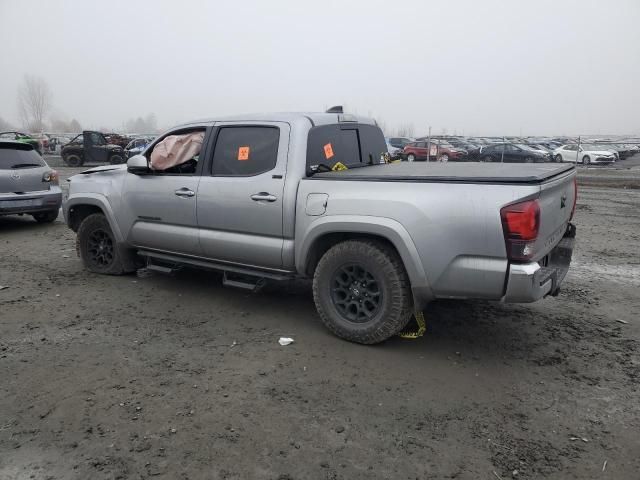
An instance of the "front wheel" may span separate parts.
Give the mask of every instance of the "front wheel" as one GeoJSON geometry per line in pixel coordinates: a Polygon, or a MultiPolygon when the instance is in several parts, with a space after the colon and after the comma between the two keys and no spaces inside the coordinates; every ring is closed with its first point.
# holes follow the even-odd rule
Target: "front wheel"
{"type": "Polygon", "coordinates": [[[527,163],[533,163],[533,161],[534,161],[532,157],[528,156],[526,158],[525,156],[524,162],[527,163]]]}
{"type": "Polygon", "coordinates": [[[559,154],[555,156],[555,161],[559,163],[563,161],[563,159],[561,155],[559,154]]]}
{"type": "Polygon", "coordinates": [[[338,336],[347,340],[364,344],[372,344],[381,342],[398,333],[408,322],[412,313],[412,304],[409,278],[397,253],[386,245],[375,241],[359,240],[349,240],[336,245],[326,252],[318,264],[313,279],[313,292],[315,304],[322,321],[328,329],[338,336]]]}
{"type": "Polygon", "coordinates": [[[414,154],[410,154],[408,155],[407,156],[407,161],[412,162],[414,162],[416,158],[414,154]]]}
{"type": "Polygon", "coordinates": [[[440,162],[448,162],[449,158],[448,154],[442,154],[439,159],[440,162]]]}
{"type": "Polygon", "coordinates": [[[64,157],[63,158],[64,163],[71,167],[78,167],[82,166],[84,162],[83,161],[82,157],[79,156],[74,154],[72,154],[64,157]]]}
{"type": "Polygon", "coordinates": [[[482,158],[482,161],[487,162],[492,162],[493,160],[493,158],[491,156],[487,155],[482,158]]]}
{"type": "Polygon", "coordinates": [[[126,273],[121,255],[117,247],[116,242],[106,217],[100,213],[88,215],[81,223],[77,233],[77,250],[86,268],[91,272],[112,275],[119,275],[126,273]]]}
{"type": "Polygon", "coordinates": [[[109,163],[113,165],[120,164],[124,163],[124,157],[119,154],[112,154],[109,159],[109,163]]]}

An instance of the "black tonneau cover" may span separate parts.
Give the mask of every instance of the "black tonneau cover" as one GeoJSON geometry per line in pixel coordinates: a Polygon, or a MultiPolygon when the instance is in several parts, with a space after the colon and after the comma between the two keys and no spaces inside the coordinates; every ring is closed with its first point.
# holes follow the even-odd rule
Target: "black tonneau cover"
{"type": "Polygon", "coordinates": [[[369,166],[340,171],[316,173],[311,179],[326,180],[401,182],[439,182],[462,183],[502,183],[511,184],[515,183],[538,184],[548,179],[570,171],[576,168],[571,164],[545,163],[510,163],[452,162],[445,163],[435,162],[402,162],[369,166]]]}

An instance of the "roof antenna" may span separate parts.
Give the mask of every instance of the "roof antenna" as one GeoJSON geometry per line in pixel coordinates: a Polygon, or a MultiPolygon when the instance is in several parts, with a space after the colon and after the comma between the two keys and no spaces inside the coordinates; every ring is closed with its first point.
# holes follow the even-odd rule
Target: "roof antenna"
{"type": "Polygon", "coordinates": [[[334,106],[330,108],[325,112],[327,113],[343,113],[343,106],[341,105],[337,105],[339,106],[334,106]]]}

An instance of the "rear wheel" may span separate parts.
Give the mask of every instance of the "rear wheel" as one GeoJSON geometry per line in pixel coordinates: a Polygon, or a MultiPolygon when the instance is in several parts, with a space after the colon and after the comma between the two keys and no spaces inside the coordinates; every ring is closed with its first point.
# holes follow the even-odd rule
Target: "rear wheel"
{"type": "Polygon", "coordinates": [[[585,165],[589,165],[590,163],[590,158],[588,155],[583,157],[582,162],[585,165]]]}
{"type": "Polygon", "coordinates": [[[412,162],[414,162],[416,158],[414,154],[408,154],[407,157],[407,161],[412,162]]]}
{"type": "Polygon", "coordinates": [[[397,253],[383,243],[365,240],[351,240],[337,244],[325,253],[318,264],[314,274],[313,287],[314,300],[319,314],[326,327],[336,335],[350,341],[366,344],[379,343],[398,333],[408,322],[412,313],[412,306],[410,284],[406,271],[397,253]]]}
{"type": "Polygon", "coordinates": [[[526,158],[525,156],[524,162],[527,163],[533,163],[533,158],[529,156],[527,156],[526,158]]]}
{"type": "Polygon", "coordinates": [[[55,210],[54,210],[43,212],[34,213],[33,216],[35,220],[39,223],[50,223],[54,222],[57,218],[59,213],[57,209],[55,210]]]}
{"type": "Polygon", "coordinates": [[[99,212],[88,216],[81,223],[77,233],[77,249],[82,260],[85,266],[89,271],[102,274],[119,275],[125,273],[125,269],[121,256],[111,229],[105,216],[99,212]]]}
{"type": "Polygon", "coordinates": [[[487,162],[492,162],[493,160],[493,158],[491,156],[487,155],[482,158],[482,161],[487,162]]]}
{"type": "Polygon", "coordinates": [[[64,157],[63,156],[63,160],[68,166],[73,167],[79,167],[83,165],[83,159],[79,155],[73,154],[71,154],[64,157]]]}

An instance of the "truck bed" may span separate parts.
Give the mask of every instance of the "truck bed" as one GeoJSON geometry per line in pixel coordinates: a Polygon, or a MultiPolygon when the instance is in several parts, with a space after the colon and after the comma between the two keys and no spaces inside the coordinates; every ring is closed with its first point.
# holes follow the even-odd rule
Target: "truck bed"
{"type": "Polygon", "coordinates": [[[549,179],[570,171],[576,168],[571,164],[545,163],[536,164],[464,162],[457,163],[421,162],[402,162],[398,163],[383,164],[332,172],[324,172],[315,174],[311,179],[324,180],[322,179],[353,181],[408,182],[434,182],[508,184],[539,184],[549,179]]]}

